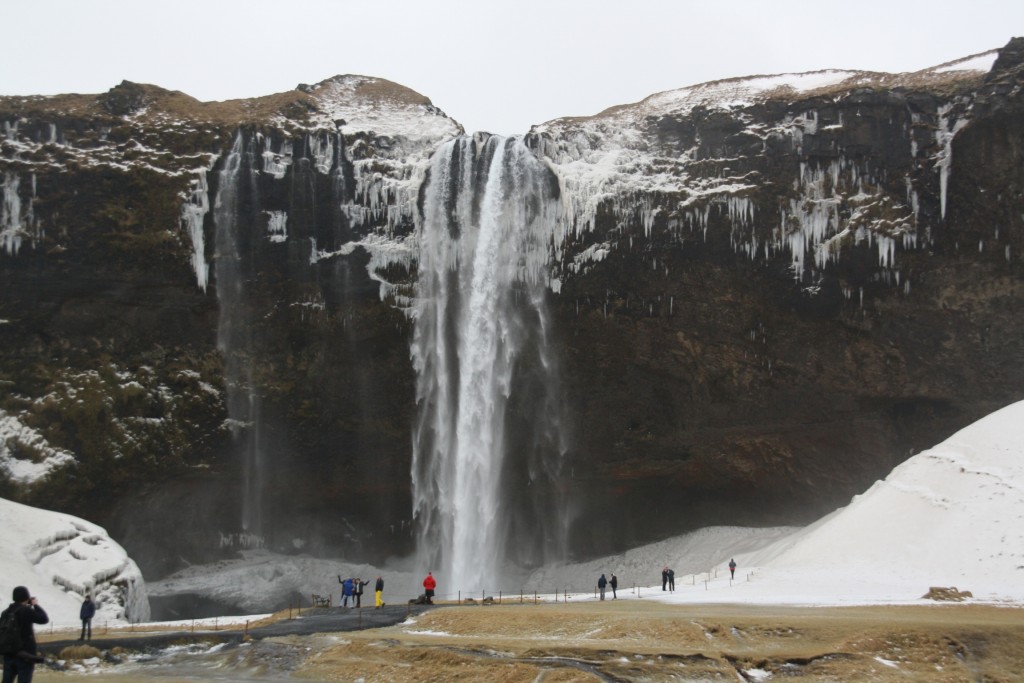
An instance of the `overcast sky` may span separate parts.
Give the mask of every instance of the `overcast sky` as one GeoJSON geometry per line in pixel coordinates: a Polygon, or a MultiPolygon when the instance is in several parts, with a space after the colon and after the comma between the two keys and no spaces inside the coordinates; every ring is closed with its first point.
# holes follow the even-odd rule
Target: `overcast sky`
{"type": "Polygon", "coordinates": [[[1017,0],[928,1],[908,0],[846,0],[842,2],[787,3],[765,0],[380,0],[39,0],[0,0],[0,94],[101,93],[125,79],[182,91],[204,101],[269,95],[340,74],[360,74],[386,78],[421,92],[470,131],[479,130],[508,134],[526,132],[531,125],[562,116],[592,114],[613,105],[637,101],[652,93],[727,77],[835,68],[907,72],[1003,46],[1013,35],[1024,36],[1024,2],[1017,0]]]}

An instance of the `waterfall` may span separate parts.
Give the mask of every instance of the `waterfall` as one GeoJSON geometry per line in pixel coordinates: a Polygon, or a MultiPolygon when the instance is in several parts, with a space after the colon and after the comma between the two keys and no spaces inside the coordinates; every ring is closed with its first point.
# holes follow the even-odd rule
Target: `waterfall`
{"type": "Polygon", "coordinates": [[[559,407],[556,363],[548,342],[547,267],[559,211],[557,178],[518,138],[480,137],[451,140],[435,153],[421,193],[417,228],[420,241],[414,329],[411,353],[417,377],[418,415],[413,438],[414,513],[418,527],[418,564],[434,572],[449,591],[497,590],[507,568],[538,563],[563,550],[567,515],[560,509],[558,480],[565,439],[559,407]]]}
{"type": "Polygon", "coordinates": [[[246,537],[258,544],[263,533],[262,514],[262,501],[265,459],[261,439],[261,399],[256,386],[254,355],[253,318],[247,285],[251,280],[252,264],[246,253],[251,237],[251,229],[240,222],[256,193],[254,151],[246,147],[240,130],[218,174],[218,188],[214,204],[216,289],[220,310],[218,329],[218,347],[224,358],[228,413],[232,434],[242,459],[242,496],[241,525],[246,537]]]}

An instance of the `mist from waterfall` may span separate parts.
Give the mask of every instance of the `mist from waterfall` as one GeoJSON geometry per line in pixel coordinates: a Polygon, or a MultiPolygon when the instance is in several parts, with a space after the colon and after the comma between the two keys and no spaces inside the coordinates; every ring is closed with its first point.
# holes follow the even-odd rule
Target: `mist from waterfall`
{"type": "Polygon", "coordinates": [[[418,275],[412,357],[417,376],[418,415],[413,438],[414,513],[418,530],[418,566],[435,572],[442,584],[440,592],[494,590],[511,567],[534,566],[564,553],[567,523],[559,480],[565,443],[558,392],[557,364],[549,343],[550,323],[545,303],[548,292],[548,265],[559,213],[559,191],[556,177],[519,139],[480,135],[452,140],[436,152],[420,195],[418,275]]]}
{"type": "Polygon", "coordinates": [[[262,503],[264,484],[265,455],[261,440],[261,399],[256,387],[250,306],[246,292],[247,272],[251,268],[244,256],[249,237],[245,226],[240,226],[243,196],[247,194],[251,198],[256,192],[254,169],[255,152],[244,144],[243,134],[239,131],[218,175],[218,187],[213,210],[215,225],[215,263],[216,289],[220,310],[218,329],[218,348],[224,358],[228,416],[233,437],[242,457],[241,528],[247,537],[245,544],[261,545],[263,532],[262,503]]]}

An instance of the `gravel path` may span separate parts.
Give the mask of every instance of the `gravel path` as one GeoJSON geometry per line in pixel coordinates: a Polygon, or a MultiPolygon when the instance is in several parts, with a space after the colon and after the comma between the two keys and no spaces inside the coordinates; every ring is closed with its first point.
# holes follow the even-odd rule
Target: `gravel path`
{"type": "MultiPolygon", "coordinates": [[[[379,609],[370,608],[354,609],[337,607],[304,609],[301,616],[291,619],[283,619],[268,625],[248,629],[248,635],[255,639],[295,635],[352,631],[390,626],[400,623],[410,616],[415,616],[435,608],[437,605],[387,605],[379,609]]],[[[104,651],[117,647],[138,651],[153,651],[194,642],[220,642],[237,644],[243,641],[246,632],[240,627],[234,627],[230,630],[192,630],[126,633],[121,632],[93,638],[88,644],[104,651]]],[[[83,644],[76,640],[59,640],[39,643],[39,648],[44,655],[56,657],[63,648],[83,644]]]]}

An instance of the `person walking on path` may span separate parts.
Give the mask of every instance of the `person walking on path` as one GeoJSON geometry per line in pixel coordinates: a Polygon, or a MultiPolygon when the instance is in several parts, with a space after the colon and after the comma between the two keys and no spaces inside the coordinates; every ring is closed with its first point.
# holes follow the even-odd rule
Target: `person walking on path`
{"type": "Polygon", "coordinates": [[[436,581],[432,575],[428,570],[428,574],[424,580],[423,585],[425,593],[426,603],[429,604],[433,604],[433,599],[436,587],[436,581]]]}
{"type": "Polygon", "coordinates": [[[378,576],[376,580],[375,587],[375,608],[378,609],[384,606],[384,603],[382,599],[382,595],[384,587],[384,581],[382,576],[378,576]]]}
{"type": "Polygon", "coordinates": [[[662,590],[665,591],[667,586],[668,578],[668,566],[662,568],[662,590]]]}
{"type": "Polygon", "coordinates": [[[80,608],[80,618],[82,622],[82,630],[78,641],[91,640],[91,623],[96,611],[96,606],[89,594],[86,594],[85,599],[80,608]]]}
{"type": "Polygon", "coordinates": [[[667,571],[668,575],[668,587],[670,592],[674,592],[674,578],[675,574],[673,569],[669,568],[667,571]]]}
{"type": "Polygon", "coordinates": [[[604,574],[602,573],[597,583],[600,593],[600,600],[605,600],[607,580],[604,574]]]}
{"type": "Polygon", "coordinates": [[[12,613],[20,634],[22,648],[15,654],[4,654],[2,683],[31,683],[34,671],[35,664],[44,660],[38,653],[33,624],[45,624],[49,622],[48,615],[24,586],[17,586],[12,593],[12,604],[3,612],[4,616],[12,613]]]}
{"type": "Polygon", "coordinates": [[[734,576],[735,570],[737,565],[734,559],[731,559],[728,565],[730,572],[730,579],[734,578],[734,576]]]}
{"type": "Polygon", "coordinates": [[[613,599],[617,599],[617,587],[618,583],[617,576],[612,572],[610,580],[610,586],[612,590],[613,595],[613,599]]]}

